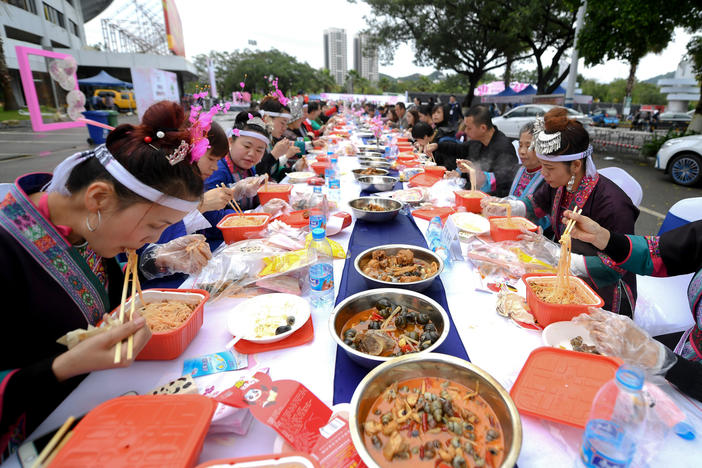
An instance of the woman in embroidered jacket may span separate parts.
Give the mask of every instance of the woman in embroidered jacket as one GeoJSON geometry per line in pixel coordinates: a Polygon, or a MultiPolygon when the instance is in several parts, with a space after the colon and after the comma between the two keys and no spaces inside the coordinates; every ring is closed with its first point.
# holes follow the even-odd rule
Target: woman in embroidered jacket
{"type": "Polygon", "coordinates": [[[155,242],[166,227],[179,221],[198,205],[204,184],[191,164],[189,131],[185,128],[185,112],[177,103],[162,101],[147,109],[140,125],[121,125],[108,135],[106,145],[69,157],[56,168],[54,174],[32,174],[20,177],[0,204],[0,292],[7,302],[22,305],[5,311],[0,336],[0,455],[8,455],[75,388],[85,374],[95,370],[130,365],[124,346],[121,364],[114,365],[114,344],[134,334],[134,357],[138,354],[151,336],[141,317],[88,339],[69,350],[55,341],[71,330],[94,325],[118,304],[124,276],[113,257],[126,249],[136,249],[149,242],[155,242]]]}
{"type": "Polygon", "coordinates": [[[688,298],[691,312],[696,324],[684,333],[675,350],[678,360],[665,374],[666,379],[678,386],[681,390],[702,402],[702,221],[693,222],[664,233],[660,236],[638,236],[621,234],[614,230],[608,230],[588,217],[567,211],[564,216],[577,221],[571,234],[573,238],[593,245],[599,250],[605,253],[611,261],[605,262],[601,257],[595,256],[584,257],[584,268],[578,268],[596,285],[601,286],[616,283],[625,272],[658,277],[665,277],[695,273],[688,287],[688,298]]]}
{"type": "MultiPolygon", "coordinates": [[[[522,165],[518,170],[513,181],[508,197],[505,197],[509,200],[525,200],[528,196],[533,194],[543,183],[544,179],[541,173],[541,163],[536,154],[532,146],[534,127],[534,122],[529,122],[520,129],[520,135],[518,148],[517,152],[522,165]]],[[[501,201],[496,197],[486,197],[481,200],[481,207],[487,207],[492,203],[501,201]]],[[[545,231],[550,225],[550,219],[547,215],[537,220],[537,222],[545,231]]]]}
{"type": "MultiPolygon", "coordinates": [[[[566,109],[554,108],[544,115],[543,122],[538,118],[534,136],[535,151],[542,165],[541,172],[545,181],[534,193],[520,200],[499,199],[512,206],[512,215],[526,216],[535,221],[547,215],[550,219],[552,240],[558,241],[565,227],[562,221],[563,212],[578,206],[583,214],[590,217],[608,229],[632,235],[639,212],[626,193],[611,181],[597,172],[591,157],[592,151],[588,133],[580,123],[569,118],[566,109]]],[[[605,309],[631,316],[636,297],[636,282],[634,273],[624,274],[623,283],[596,289],[605,302],[605,309]]],[[[572,243],[572,252],[584,255],[597,255],[601,252],[589,244],[574,239],[572,243]]],[[[489,204],[483,213],[490,216],[504,215],[505,208],[489,204]]]]}

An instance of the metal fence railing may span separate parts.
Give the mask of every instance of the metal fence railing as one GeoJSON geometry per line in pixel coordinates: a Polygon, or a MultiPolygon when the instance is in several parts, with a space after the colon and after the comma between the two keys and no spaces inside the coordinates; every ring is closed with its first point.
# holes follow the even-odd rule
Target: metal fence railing
{"type": "Polygon", "coordinates": [[[590,140],[594,150],[597,152],[614,153],[640,153],[644,144],[656,137],[658,132],[654,133],[627,130],[621,129],[593,128],[590,132],[590,140]]]}

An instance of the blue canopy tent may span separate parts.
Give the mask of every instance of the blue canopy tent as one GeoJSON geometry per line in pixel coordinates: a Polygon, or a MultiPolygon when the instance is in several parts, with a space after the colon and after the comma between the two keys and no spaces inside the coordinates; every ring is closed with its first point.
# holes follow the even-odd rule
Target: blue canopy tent
{"type": "Polygon", "coordinates": [[[554,95],[565,95],[566,93],[566,89],[559,85],[551,94],[554,95]]]}
{"type": "Polygon", "coordinates": [[[103,70],[95,76],[83,79],[78,80],[79,85],[84,86],[90,86],[97,87],[95,86],[114,87],[121,87],[132,88],[133,86],[131,83],[120,80],[110,75],[103,70]]]}
{"type": "Polygon", "coordinates": [[[508,87],[501,92],[497,94],[493,95],[482,96],[481,101],[483,103],[509,103],[514,102],[513,97],[519,94],[510,87],[508,87]]]}
{"type": "Polygon", "coordinates": [[[517,94],[519,96],[523,96],[532,95],[536,94],[537,91],[536,90],[532,85],[529,85],[517,94]]]}

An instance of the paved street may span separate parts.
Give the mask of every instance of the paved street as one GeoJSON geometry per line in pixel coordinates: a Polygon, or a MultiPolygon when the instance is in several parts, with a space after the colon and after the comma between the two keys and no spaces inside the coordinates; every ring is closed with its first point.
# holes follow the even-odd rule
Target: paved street
{"type": "MultiPolygon", "coordinates": [[[[50,171],[66,157],[76,152],[89,148],[86,140],[88,136],[87,128],[78,128],[54,132],[34,133],[29,127],[19,129],[0,129],[0,182],[11,182],[19,175],[30,172],[50,171]]],[[[648,235],[656,233],[668,209],[678,200],[691,197],[702,197],[702,187],[686,188],[672,183],[667,176],[631,156],[615,156],[599,154],[594,157],[598,168],[615,166],[623,168],[641,184],[644,192],[640,215],[636,227],[637,234],[648,235]]],[[[136,117],[120,116],[120,123],[136,123],[136,117]]],[[[230,128],[232,116],[227,116],[227,120],[221,123],[226,128],[230,128]]]]}

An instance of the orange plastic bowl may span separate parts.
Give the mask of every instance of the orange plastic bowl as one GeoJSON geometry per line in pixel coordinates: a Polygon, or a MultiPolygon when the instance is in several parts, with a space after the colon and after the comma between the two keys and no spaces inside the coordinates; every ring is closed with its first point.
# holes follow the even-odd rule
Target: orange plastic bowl
{"type": "Polygon", "coordinates": [[[524,275],[522,278],[526,286],[526,297],[528,305],[537,322],[543,327],[555,322],[564,321],[569,321],[573,318],[583,313],[589,313],[589,308],[593,307],[598,308],[603,306],[604,302],[598,294],[580,278],[574,277],[570,278],[571,284],[576,284],[580,291],[588,300],[588,304],[554,304],[545,302],[539,298],[534,292],[532,288],[532,282],[541,278],[552,279],[554,282],[556,278],[555,274],[545,273],[530,273],[524,275]]]}
{"type": "Polygon", "coordinates": [[[469,212],[481,214],[482,210],[480,203],[481,199],[489,195],[485,193],[480,191],[475,191],[482,195],[478,197],[468,197],[463,195],[470,191],[466,190],[453,192],[455,193],[455,201],[457,207],[461,206],[465,208],[469,212]]]}
{"type": "Polygon", "coordinates": [[[242,240],[260,237],[260,233],[265,229],[270,220],[271,215],[267,213],[248,213],[240,214],[235,212],[224,217],[217,225],[223,235],[224,241],[229,244],[242,240]],[[263,222],[259,225],[251,226],[226,226],[226,220],[236,217],[244,217],[259,217],[263,218],[263,222]]]}
{"type": "Polygon", "coordinates": [[[497,242],[501,241],[518,240],[518,238],[522,233],[521,228],[523,227],[532,232],[536,232],[539,227],[527,219],[522,217],[512,217],[512,220],[519,222],[518,226],[510,227],[501,226],[502,220],[506,220],[506,217],[489,217],[490,225],[490,230],[493,241],[497,242]]]}
{"type": "MultiPolygon", "coordinates": [[[[203,317],[204,305],[210,297],[208,291],[197,289],[157,289],[148,289],[143,291],[145,303],[158,302],[166,300],[182,301],[196,306],[189,318],[177,328],[167,332],[152,332],[151,338],[136,358],[138,360],[172,360],[181,355],[196,336],[203,323],[203,317]]],[[[129,310],[132,298],[130,298],[125,305],[125,315],[129,310]]],[[[119,312],[119,306],[112,311],[112,315],[116,317],[119,312]]],[[[136,305],[140,307],[140,300],[136,305]]]]}
{"type": "Polygon", "coordinates": [[[315,162],[310,165],[313,171],[320,176],[324,177],[325,170],[332,167],[330,162],[315,162]]]}
{"type": "Polygon", "coordinates": [[[324,155],[319,155],[315,157],[316,162],[323,163],[328,163],[330,162],[330,158],[328,156],[324,155]]]}
{"type": "Polygon", "coordinates": [[[259,200],[261,205],[265,205],[269,201],[276,198],[281,199],[289,203],[291,192],[294,186],[290,184],[268,184],[259,188],[258,192],[259,200]]]}
{"type": "Polygon", "coordinates": [[[446,171],[446,167],[442,166],[425,166],[424,170],[427,174],[438,177],[443,178],[444,175],[446,171]]]}

